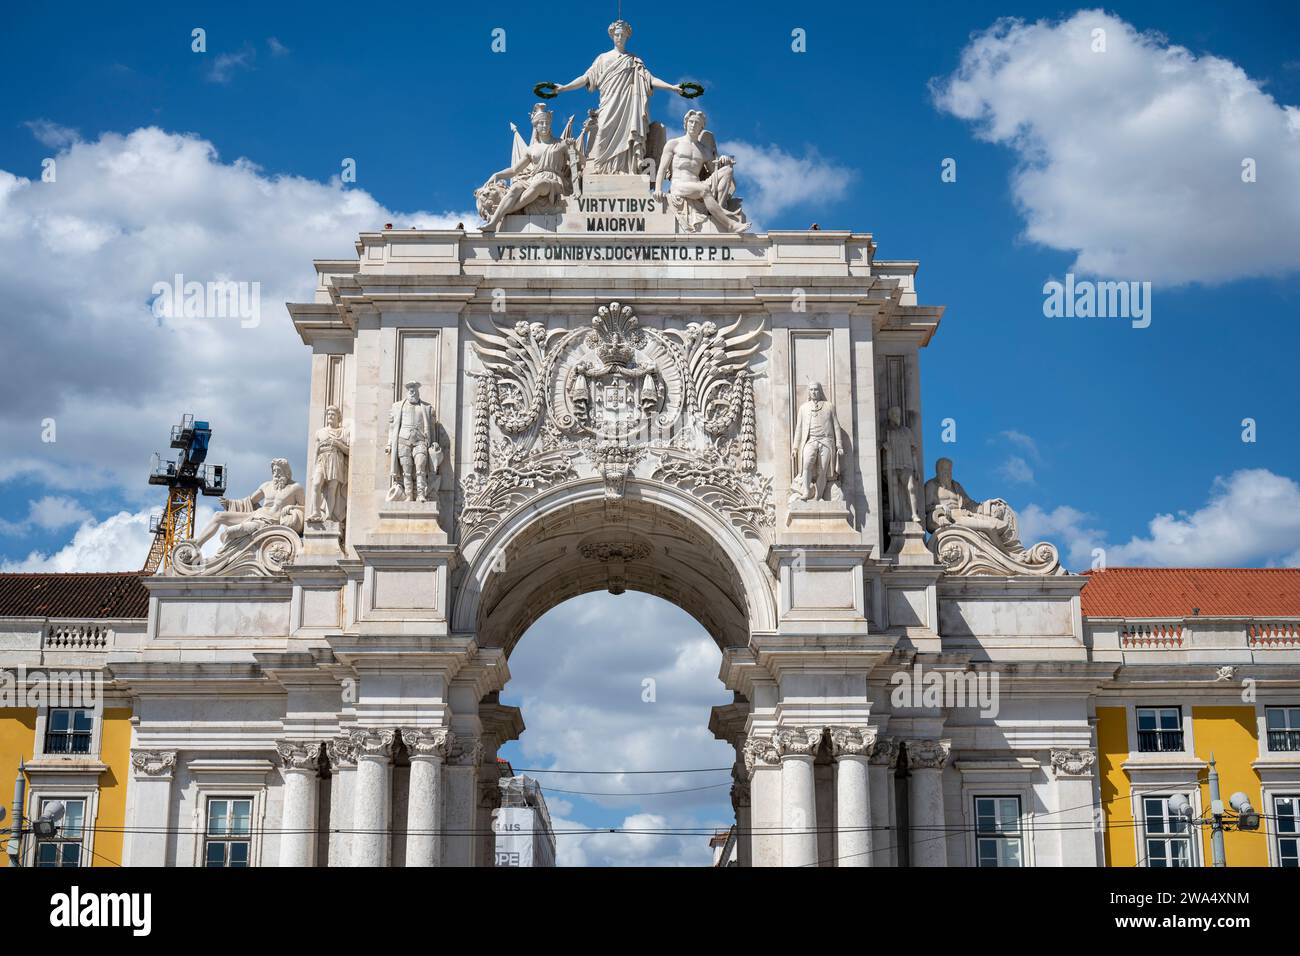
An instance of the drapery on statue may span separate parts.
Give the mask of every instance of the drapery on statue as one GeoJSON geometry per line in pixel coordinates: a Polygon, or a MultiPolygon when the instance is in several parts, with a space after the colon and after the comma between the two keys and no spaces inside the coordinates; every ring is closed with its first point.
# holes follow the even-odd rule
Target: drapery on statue
{"type": "Polygon", "coordinates": [[[341,411],[336,405],[329,405],[325,411],[325,426],[316,432],[316,446],[315,465],[312,483],[312,496],[313,504],[310,520],[314,522],[343,522],[347,498],[348,466],[351,437],[349,431],[342,423],[341,411]]]}
{"type": "Polygon", "coordinates": [[[896,522],[920,524],[917,500],[917,484],[919,480],[919,466],[915,438],[910,428],[902,423],[902,410],[897,406],[891,406],[888,412],[888,422],[882,447],[885,473],[887,477],[891,520],[896,522]]]}
{"type": "Polygon", "coordinates": [[[840,476],[840,460],[842,449],[839,426],[833,405],[825,399],[824,391],[820,383],[814,382],[808,386],[808,400],[799,408],[792,452],[792,497],[808,500],[821,500],[826,498],[840,476]]]}
{"type": "Polygon", "coordinates": [[[420,382],[409,382],[405,385],[407,396],[391,406],[389,421],[388,440],[384,452],[389,455],[390,488],[388,495],[389,500],[431,501],[432,476],[438,474],[443,457],[441,445],[436,441],[436,422],[431,406],[420,398],[420,382]]]}
{"type": "Polygon", "coordinates": [[[1040,542],[1027,549],[1020,541],[1017,514],[1005,500],[996,497],[977,503],[952,476],[952,460],[941,457],[936,463],[936,475],[925,483],[926,530],[932,533],[930,548],[952,574],[1064,574],[1056,548],[1049,543],[1040,542]]]}
{"type": "Polygon", "coordinates": [[[240,499],[219,499],[226,511],[217,513],[200,535],[194,539],[193,545],[200,549],[218,530],[225,529],[217,556],[235,549],[257,533],[273,526],[282,526],[299,535],[303,532],[305,500],[304,490],[301,485],[293,481],[288,459],[278,458],[271,462],[272,478],[264,483],[248,497],[240,499]]]}
{"type": "Polygon", "coordinates": [[[631,25],[620,19],[609,25],[608,32],[615,48],[598,56],[586,72],[572,81],[556,87],[556,94],[582,87],[600,94],[595,132],[587,144],[587,171],[598,173],[641,173],[640,162],[647,154],[645,147],[649,126],[648,103],[654,89],[672,90],[685,95],[684,87],[668,83],[653,76],[640,58],[625,51],[626,44],[632,33],[631,25]]]}
{"type": "Polygon", "coordinates": [[[552,137],[552,114],[543,104],[537,103],[529,116],[533,135],[526,146],[513,123],[514,139],[511,166],[494,173],[484,185],[474,193],[479,214],[487,221],[480,227],[483,232],[495,231],[506,215],[523,211],[531,205],[560,202],[563,196],[571,194],[578,175],[579,160],[576,140],[571,137],[572,116],[558,141],[552,137]],[[508,188],[503,181],[508,178],[512,180],[508,188]]]}
{"type": "Polygon", "coordinates": [[[664,145],[658,169],[655,193],[663,197],[664,180],[671,177],[671,191],[667,197],[682,228],[689,232],[698,232],[705,222],[712,221],[721,232],[743,232],[751,226],[739,208],[739,200],[735,200],[734,161],[732,157],[718,154],[715,137],[707,128],[707,116],[702,110],[689,110],[684,117],[685,135],[667,141],[664,145]]]}

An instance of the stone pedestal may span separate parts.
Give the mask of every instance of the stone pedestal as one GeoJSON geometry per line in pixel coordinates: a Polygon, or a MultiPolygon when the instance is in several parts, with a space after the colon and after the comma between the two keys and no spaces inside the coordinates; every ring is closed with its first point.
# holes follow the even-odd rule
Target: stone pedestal
{"type": "Polygon", "coordinates": [[[331,521],[307,522],[303,535],[303,549],[295,561],[295,565],[329,564],[344,556],[342,545],[342,528],[339,522],[331,521]]]}
{"type": "Polygon", "coordinates": [[[918,522],[895,522],[890,523],[890,546],[886,556],[895,563],[901,565],[931,565],[935,564],[933,556],[925,542],[925,531],[918,522]]]}

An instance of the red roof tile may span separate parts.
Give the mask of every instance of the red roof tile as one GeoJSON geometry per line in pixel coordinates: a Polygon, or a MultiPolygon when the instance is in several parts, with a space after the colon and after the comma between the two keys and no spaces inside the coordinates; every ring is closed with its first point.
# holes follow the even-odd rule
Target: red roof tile
{"type": "Polygon", "coordinates": [[[0,574],[0,616],[105,619],[145,618],[148,606],[148,593],[142,583],[140,572],[101,572],[97,573],[38,573],[0,574]]]}
{"type": "Polygon", "coordinates": [[[1266,569],[1216,568],[1109,568],[1103,571],[1085,572],[1088,579],[1081,596],[1083,615],[1093,617],[1161,618],[1192,616],[1195,608],[1203,616],[1300,617],[1300,568],[1266,569]]]}

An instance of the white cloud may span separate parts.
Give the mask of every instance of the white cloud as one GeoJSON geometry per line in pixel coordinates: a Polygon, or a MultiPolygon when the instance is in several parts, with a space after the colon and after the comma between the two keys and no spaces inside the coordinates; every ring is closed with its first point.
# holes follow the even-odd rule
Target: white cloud
{"type": "Polygon", "coordinates": [[[932,85],[936,106],[974,124],[978,137],[1013,148],[1019,161],[1011,183],[1031,240],[1055,249],[1078,252],[1073,272],[1170,283],[1217,283],[1243,277],[1285,274],[1300,267],[1300,114],[1296,107],[1280,105],[1232,61],[1211,55],[1196,56],[1156,34],[1142,33],[1114,15],[1084,10],[1061,22],[1003,19],[970,40],[956,72],[932,85]],[[1243,159],[1256,161],[1257,182],[1241,181],[1243,159]],[[1105,30],[1105,52],[1093,51],[1093,29],[1105,30]]]}
{"type": "MultiPolygon", "coordinates": [[[[70,144],[57,155],[57,182],[35,182],[0,170],[0,296],[7,302],[2,325],[7,349],[6,374],[0,378],[0,482],[29,481],[51,491],[80,492],[82,505],[99,512],[85,494],[107,491],[138,506],[160,502],[160,492],[145,482],[151,452],[166,451],[170,426],[186,411],[213,422],[212,461],[228,463],[232,493],[243,496],[263,480],[271,457],[287,456],[299,475],[304,467],[309,358],[280,303],[311,300],[315,283],[312,259],[354,255],[355,234],[390,221],[431,227],[450,226],[471,215],[390,211],[364,191],[295,176],[269,175],[245,158],[223,163],[212,144],[198,137],[147,128],[70,144]],[[261,283],[261,322],[244,329],[238,319],[155,320],[148,305],[155,282],[170,282],[176,273],[198,282],[220,279],[261,283]],[[54,419],[56,441],[42,441],[45,419],[54,419]]],[[[131,568],[137,560],[133,551],[116,567],[131,568]]]]}
{"type": "Polygon", "coordinates": [[[556,845],[557,866],[568,867],[653,866],[709,866],[713,857],[708,835],[702,833],[682,834],[661,832],[686,827],[699,829],[701,824],[692,820],[685,821],[660,814],[638,813],[625,817],[616,829],[641,832],[624,832],[610,833],[606,830],[590,829],[580,822],[553,816],[552,823],[556,830],[584,831],[557,834],[556,845]]]}
{"type": "Polygon", "coordinates": [[[1010,455],[998,469],[998,475],[1008,482],[1025,484],[1034,482],[1034,471],[1022,456],[1016,455],[1010,455]]]}
{"type": "Polygon", "coordinates": [[[239,70],[251,70],[257,53],[250,45],[246,44],[239,51],[232,53],[222,53],[215,56],[210,65],[207,76],[210,81],[222,84],[229,83],[234,73],[239,70]]]}
{"type": "Polygon", "coordinates": [[[1246,566],[1278,564],[1300,567],[1300,553],[1295,546],[1300,537],[1300,484],[1264,469],[1245,469],[1214,480],[1208,501],[1194,511],[1158,514],[1149,521],[1146,535],[1132,537],[1125,543],[1105,544],[1105,533],[1088,525],[1094,518],[1066,505],[1047,513],[1034,504],[1022,511],[1020,527],[1023,541],[1054,540],[1061,544],[1071,568],[1089,568],[1094,547],[1104,548],[1107,566],[1246,566]]]}
{"type": "MultiPolygon", "coordinates": [[[[553,817],[592,819],[593,814],[615,813],[630,828],[651,817],[667,823],[640,823],[639,827],[710,830],[731,824],[729,792],[734,749],[712,737],[707,728],[710,706],[727,702],[731,696],[717,678],[721,653],[703,628],[676,607],[638,592],[615,596],[602,592],[575,598],[541,617],[521,640],[510,659],[511,680],[502,699],[520,706],[528,729],[512,749],[512,763],[518,768],[597,770],[670,770],[722,768],[708,773],[630,774],[539,774],[553,817]],[[654,679],[654,702],[643,700],[643,680],[654,679]]],[[[595,832],[559,838],[559,854],[562,865],[651,865],[708,864],[708,835],[612,834],[595,832]]]]}
{"type": "Polygon", "coordinates": [[[292,51],[277,38],[273,36],[268,38],[266,42],[273,56],[281,56],[289,54],[292,51]]]}
{"type": "Polygon", "coordinates": [[[719,144],[720,151],[736,158],[737,193],[744,201],[743,207],[750,218],[760,225],[794,207],[810,204],[830,204],[843,197],[853,177],[851,170],[823,159],[810,147],[803,157],[791,155],[775,145],[761,146],[739,141],[730,141],[719,144]]]}
{"type": "Polygon", "coordinates": [[[47,119],[28,120],[25,124],[39,142],[48,147],[55,149],[65,148],[80,139],[79,132],[75,129],[63,126],[47,119]]]}
{"type": "Polygon", "coordinates": [[[15,523],[0,520],[0,534],[8,534],[15,535],[24,534],[34,528],[50,531],[59,529],[91,519],[91,513],[70,497],[47,495],[39,499],[28,502],[28,512],[25,518],[15,523]]]}
{"type": "MultiPolygon", "coordinates": [[[[134,570],[143,566],[154,538],[149,530],[151,515],[161,509],[146,509],[136,512],[122,511],[100,521],[88,516],[78,518],[80,524],[68,543],[51,553],[32,551],[24,559],[0,561],[0,572],[85,572],[134,570]]],[[[201,530],[212,517],[213,509],[201,503],[196,510],[196,531],[201,530]]],[[[61,519],[72,512],[52,510],[52,516],[61,519]]],[[[209,554],[219,543],[213,541],[205,549],[209,554]]]]}

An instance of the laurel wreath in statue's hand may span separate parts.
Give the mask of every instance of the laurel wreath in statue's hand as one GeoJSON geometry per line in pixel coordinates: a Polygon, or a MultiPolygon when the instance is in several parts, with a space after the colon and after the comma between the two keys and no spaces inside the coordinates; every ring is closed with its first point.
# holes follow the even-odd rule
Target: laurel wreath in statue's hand
{"type": "Polygon", "coordinates": [[[551,82],[543,82],[534,86],[533,90],[534,94],[540,98],[545,99],[555,98],[558,94],[558,84],[551,82]]]}
{"type": "Polygon", "coordinates": [[[678,90],[680,95],[685,98],[692,99],[699,97],[704,93],[704,89],[702,85],[692,82],[686,82],[679,84],[678,90]]]}

